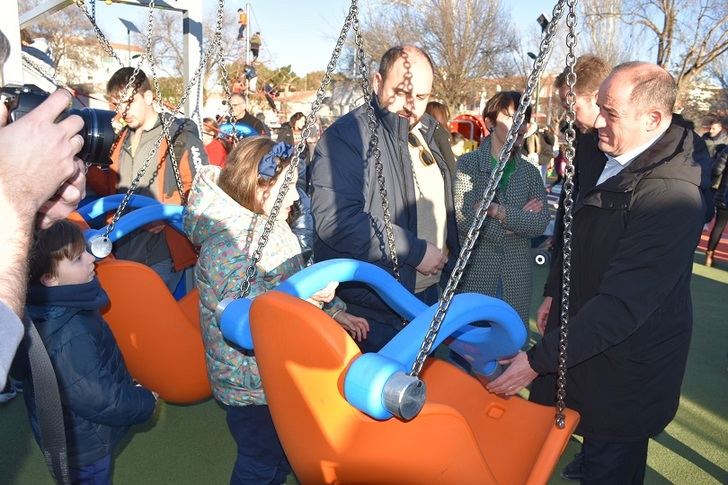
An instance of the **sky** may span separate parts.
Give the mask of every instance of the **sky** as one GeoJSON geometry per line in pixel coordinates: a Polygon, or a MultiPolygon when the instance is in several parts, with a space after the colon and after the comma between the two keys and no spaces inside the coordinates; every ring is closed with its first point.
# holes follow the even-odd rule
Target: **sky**
{"type": "MultiPolygon", "coordinates": [[[[251,9],[250,23],[253,30],[261,32],[263,43],[261,58],[273,67],[292,66],[294,72],[300,76],[312,71],[325,70],[349,8],[350,0],[256,0],[244,1],[226,0],[226,7],[230,15],[235,15],[235,10],[250,2],[251,9]]],[[[146,8],[115,4],[108,5],[103,1],[97,0],[96,8],[97,22],[104,33],[112,42],[127,43],[126,29],[122,25],[119,18],[131,20],[143,31],[147,12],[146,8]]],[[[503,0],[505,6],[510,10],[516,26],[522,31],[537,28],[536,19],[541,12],[547,13],[549,17],[555,0],[503,0]]],[[[217,1],[205,0],[203,8],[215,11],[217,1]]],[[[366,10],[369,0],[358,0],[362,9],[366,10]]]]}

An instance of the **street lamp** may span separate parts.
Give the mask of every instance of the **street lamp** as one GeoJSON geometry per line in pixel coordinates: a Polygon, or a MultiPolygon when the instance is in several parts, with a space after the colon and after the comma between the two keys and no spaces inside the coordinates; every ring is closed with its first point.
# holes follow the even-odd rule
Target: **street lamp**
{"type": "MultiPolygon", "coordinates": [[[[550,23],[550,21],[544,13],[541,13],[536,20],[539,25],[541,29],[541,40],[543,40],[543,37],[547,30],[550,23]]],[[[535,110],[534,117],[539,111],[540,85],[541,77],[540,75],[537,81],[535,103],[535,110]]],[[[537,55],[531,52],[528,52],[527,55],[535,61],[537,59],[537,55]]]]}
{"type": "Polygon", "coordinates": [[[130,21],[125,19],[119,18],[119,19],[126,29],[127,31],[127,40],[128,62],[131,67],[131,61],[132,57],[131,52],[131,43],[130,38],[131,32],[141,33],[134,23],[130,21]]]}

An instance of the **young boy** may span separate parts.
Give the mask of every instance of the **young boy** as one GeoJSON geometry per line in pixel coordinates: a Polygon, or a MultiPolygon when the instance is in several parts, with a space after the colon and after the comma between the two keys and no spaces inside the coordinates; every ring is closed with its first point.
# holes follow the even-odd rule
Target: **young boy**
{"type": "MultiPolygon", "coordinates": [[[[69,221],[59,221],[49,228],[39,232],[30,258],[30,285],[26,312],[34,323],[48,352],[57,376],[63,410],[68,449],[69,468],[72,484],[111,484],[111,459],[113,450],[131,425],[142,423],[149,419],[154,412],[156,397],[151,391],[135,385],[125,366],[123,358],[111,332],[99,311],[108,304],[108,297],[95,277],[93,256],[86,251],[85,241],[79,227],[69,221]]],[[[34,434],[38,442],[40,437],[35,407],[32,381],[28,376],[24,383],[25,398],[34,434]]]]}

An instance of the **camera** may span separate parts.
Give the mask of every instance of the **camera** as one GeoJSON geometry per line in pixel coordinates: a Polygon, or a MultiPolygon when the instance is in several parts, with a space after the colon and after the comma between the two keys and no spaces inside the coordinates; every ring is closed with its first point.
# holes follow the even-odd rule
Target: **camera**
{"type": "MultiPolygon", "coordinates": [[[[84,126],[79,133],[82,137],[84,142],[82,149],[77,155],[80,159],[86,163],[103,166],[111,166],[110,152],[113,146],[116,135],[111,125],[116,112],[104,110],[84,108],[82,109],[69,109],[60,114],[56,121],[64,119],[70,115],[78,115],[84,120],[84,126]]],[[[18,86],[8,85],[0,89],[0,97],[7,107],[9,114],[8,122],[15,121],[34,109],[50,95],[35,85],[28,85],[18,86]]]]}

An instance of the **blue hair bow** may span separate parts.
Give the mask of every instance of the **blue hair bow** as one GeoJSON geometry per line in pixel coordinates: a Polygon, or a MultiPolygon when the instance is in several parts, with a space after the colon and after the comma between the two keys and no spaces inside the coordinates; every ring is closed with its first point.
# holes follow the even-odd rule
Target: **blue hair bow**
{"type": "Polygon", "coordinates": [[[265,176],[270,178],[275,176],[277,164],[276,159],[285,159],[289,158],[294,154],[294,150],[292,146],[284,142],[279,142],[273,146],[273,148],[259,161],[258,170],[259,175],[265,176]]]}

